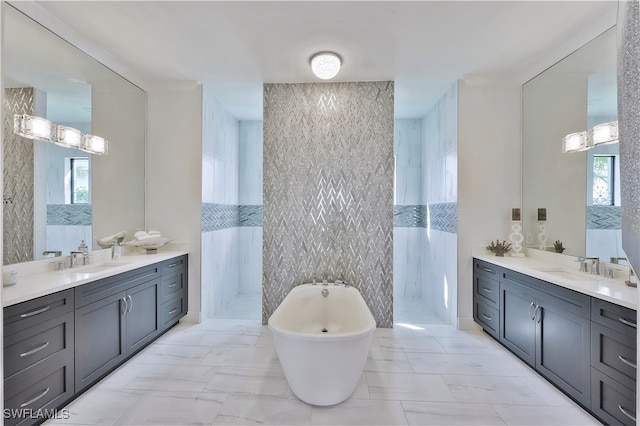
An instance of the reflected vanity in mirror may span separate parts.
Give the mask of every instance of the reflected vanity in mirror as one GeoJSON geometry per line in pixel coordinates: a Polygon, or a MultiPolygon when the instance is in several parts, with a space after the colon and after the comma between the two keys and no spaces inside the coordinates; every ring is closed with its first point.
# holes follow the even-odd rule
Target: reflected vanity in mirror
{"type": "Polygon", "coordinates": [[[67,255],[84,241],[92,249],[100,249],[95,240],[125,230],[130,240],[135,232],[144,228],[145,92],[8,4],[3,2],[4,29],[3,64],[4,94],[3,117],[4,123],[3,202],[4,206],[3,265],[19,263],[53,256],[58,252],[67,255]],[[109,155],[101,156],[39,140],[26,139],[13,133],[13,114],[26,114],[46,118],[55,124],[72,127],[82,132],[101,136],[109,141],[109,155]]]}
{"type": "Polygon", "coordinates": [[[567,255],[597,257],[607,262],[624,258],[621,243],[621,221],[618,144],[601,145],[579,152],[562,153],[562,140],[566,135],[587,130],[599,124],[617,120],[616,56],[617,51],[615,26],[523,85],[523,145],[522,149],[523,191],[523,225],[525,236],[525,246],[540,250],[538,209],[546,209],[545,231],[547,244],[545,250],[554,251],[554,242],[561,241],[567,255]]]}

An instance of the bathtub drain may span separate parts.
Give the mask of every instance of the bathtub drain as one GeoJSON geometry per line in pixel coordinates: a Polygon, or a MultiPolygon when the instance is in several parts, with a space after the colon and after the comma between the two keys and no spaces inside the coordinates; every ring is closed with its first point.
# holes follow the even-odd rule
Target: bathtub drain
{"type": "Polygon", "coordinates": [[[325,328],[323,328],[322,331],[324,333],[328,332],[329,331],[325,328]]]}

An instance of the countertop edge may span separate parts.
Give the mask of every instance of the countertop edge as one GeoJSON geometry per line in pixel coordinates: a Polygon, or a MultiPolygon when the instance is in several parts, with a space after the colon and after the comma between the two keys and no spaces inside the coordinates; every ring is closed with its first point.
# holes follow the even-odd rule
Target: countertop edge
{"type": "Polygon", "coordinates": [[[507,269],[533,277],[567,289],[571,290],[628,308],[632,309],[637,311],[637,289],[625,285],[623,280],[603,278],[596,280],[590,278],[586,278],[582,281],[563,280],[549,273],[532,269],[535,267],[546,267],[551,265],[549,263],[533,258],[513,258],[507,257],[501,258],[496,256],[488,255],[474,254],[472,257],[495,265],[507,269]],[[632,300],[605,293],[608,288],[616,288],[618,293],[628,295],[633,295],[632,300]],[[593,284],[598,283],[604,284],[601,292],[585,287],[585,284],[593,284]],[[532,265],[522,265],[523,262],[527,262],[532,265]]]}
{"type": "Polygon", "coordinates": [[[73,279],[73,276],[82,275],[83,268],[67,269],[63,271],[51,271],[29,275],[20,278],[16,285],[2,288],[2,308],[7,307],[65,290],[147,266],[189,254],[187,251],[158,251],[157,253],[148,255],[147,254],[123,256],[118,260],[129,263],[91,274],[83,274],[88,276],[83,278],[73,279]]]}

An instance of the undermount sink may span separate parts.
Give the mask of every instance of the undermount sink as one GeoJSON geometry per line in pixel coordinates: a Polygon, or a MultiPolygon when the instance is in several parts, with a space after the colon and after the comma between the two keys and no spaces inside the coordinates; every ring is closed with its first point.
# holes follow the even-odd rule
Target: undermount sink
{"type": "Polygon", "coordinates": [[[559,267],[540,267],[538,268],[532,268],[538,271],[555,275],[562,278],[575,281],[579,281],[592,280],[593,278],[586,273],[581,272],[577,271],[571,271],[565,268],[559,267]]]}
{"type": "Polygon", "coordinates": [[[86,265],[88,266],[78,268],[75,272],[80,273],[95,273],[100,272],[117,267],[126,265],[130,262],[114,261],[107,261],[92,265],[86,265]]]}

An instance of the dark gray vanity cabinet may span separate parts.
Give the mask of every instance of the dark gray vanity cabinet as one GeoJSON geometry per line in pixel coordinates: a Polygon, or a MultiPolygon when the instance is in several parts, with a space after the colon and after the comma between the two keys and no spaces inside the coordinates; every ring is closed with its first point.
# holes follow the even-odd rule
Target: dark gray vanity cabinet
{"type": "Polygon", "coordinates": [[[637,373],[636,338],[637,324],[636,311],[605,301],[593,299],[592,304],[591,347],[591,367],[592,395],[591,408],[594,413],[608,424],[636,425],[636,379],[637,373]]]}
{"type": "Polygon", "coordinates": [[[483,329],[557,387],[607,424],[635,424],[636,350],[636,311],[495,265],[478,259],[474,259],[474,319],[483,329]],[[482,310],[477,306],[485,306],[498,311],[499,322],[497,326],[482,316],[482,310]],[[497,284],[499,295],[499,301],[495,309],[490,296],[497,284]]]}
{"type": "Polygon", "coordinates": [[[8,307],[3,310],[4,324],[4,411],[6,425],[23,425],[32,424],[43,421],[33,414],[41,410],[51,410],[63,405],[74,396],[74,291],[69,289],[8,307]]]}
{"type": "Polygon", "coordinates": [[[154,339],[159,332],[158,312],[159,284],[161,279],[160,264],[156,264],[87,284],[76,288],[76,390],[79,391],[90,385],[117,366],[125,359],[154,339]],[[87,303],[95,299],[98,294],[99,300],[87,303]]]}
{"type": "Polygon", "coordinates": [[[188,258],[185,256],[166,261],[161,264],[161,271],[162,277],[160,282],[159,291],[158,313],[160,322],[159,326],[161,331],[163,331],[175,324],[181,317],[185,315],[187,306],[188,258]]]}
{"type": "Polygon", "coordinates": [[[476,321],[482,325],[486,332],[493,336],[498,339],[500,331],[499,327],[500,323],[499,318],[499,290],[498,269],[487,263],[474,258],[474,273],[473,277],[474,283],[474,317],[476,321]]]}

